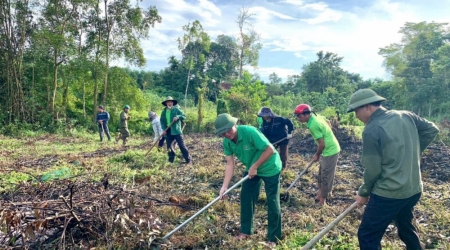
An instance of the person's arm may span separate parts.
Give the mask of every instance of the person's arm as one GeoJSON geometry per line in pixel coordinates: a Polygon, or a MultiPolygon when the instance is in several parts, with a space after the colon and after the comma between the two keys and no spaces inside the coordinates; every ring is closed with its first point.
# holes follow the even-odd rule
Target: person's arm
{"type": "Polygon", "coordinates": [[[124,113],[123,111],[120,115],[120,119],[121,121],[125,121],[127,119],[125,111],[124,113]]]}
{"type": "Polygon", "coordinates": [[[233,155],[229,155],[231,156],[226,156],[226,160],[227,162],[225,170],[224,179],[222,187],[220,191],[220,199],[223,199],[223,193],[225,193],[228,189],[229,184],[234,173],[235,164],[233,155]]]}
{"type": "Polygon", "coordinates": [[[251,166],[248,172],[249,177],[250,179],[257,175],[257,169],[273,155],[274,151],[272,147],[273,146],[268,145],[261,155],[259,159],[251,166]]]}
{"type": "Polygon", "coordinates": [[[179,109],[177,109],[177,115],[174,117],[178,119],[175,120],[180,120],[182,121],[186,119],[186,117],[184,113],[179,109]]]}
{"type": "Polygon", "coordinates": [[[110,118],[110,115],[107,111],[106,113],[106,122],[109,122],[110,118]]]}
{"type": "Polygon", "coordinates": [[[96,119],[97,123],[100,123],[100,117],[99,119],[100,113],[97,113],[96,119]]]}
{"type": "Polygon", "coordinates": [[[363,150],[361,158],[361,162],[364,169],[364,182],[360,187],[358,191],[358,195],[362,197],[368,197],[372,191],[373,187],[380,177],[382,170],[382,145],[380,145],[381,139],[385,134],[384,129],[377,127],[379,128],[373,128],[371,132],[363,133],[363,150]]]}
{"type": "Polygon", "coordinates": [[[294,129],[294,125],[292,121],[288,118],[285,118],[285,124],[288,128],[288,134],[292,135],[292,133],[294,129]]]}
{"type": "Polygon", "coordinates": [[[324,138],[320,138],[318,139],[317,140],[318,145],[317,150],[314,156],[313,157],[313,161],[316,162],[319,160],[320,156],[325,148],[324,138]]]}
{"type": "Polygon", "coordinates": [[[420,117],[413,113],[410,113],[410,114],[414,121],[416,125],[418,132],[420,143],[420,151],[423,152],[426,148],[435,138],[438,135],[439,131],[438,127],[433,123],[425,119],[420,117]]]}

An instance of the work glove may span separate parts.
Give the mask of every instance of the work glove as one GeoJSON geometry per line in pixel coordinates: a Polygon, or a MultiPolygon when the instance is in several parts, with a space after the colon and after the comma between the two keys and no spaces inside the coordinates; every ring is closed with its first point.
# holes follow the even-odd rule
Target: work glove
{"type": "Polygon", "coordinates": [[[292,138],[292,134],[288,134],[287,137],[287,139],[291,139],[292,138]]]}

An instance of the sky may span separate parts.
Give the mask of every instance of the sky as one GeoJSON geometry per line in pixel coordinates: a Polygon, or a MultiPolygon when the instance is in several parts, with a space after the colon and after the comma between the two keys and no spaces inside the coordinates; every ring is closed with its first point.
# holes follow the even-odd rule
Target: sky
{"type": "Polygon", "coordinates": [[[350,72],[359,74],[365,79],[375,78],[390,79],[383,66],[383,57],[378,55],[379,49],[401,41],[400,29],[407,22],[450,22],[450,0],[325,0],[321,1],[311,0],[156,0],[144,1],[139,5],[145,8],[155,5],[163,20],[150,30],[150,38],[141,41],[147,61],[144,70],[158,71],[168,66],[168,59],[172,54],[181,59],[181,54],[178,50],[177,38],[183,35],[182,26],[198,19],[213,42],[220,33],[237,37],[238,31],[236,20],[240,9],[244,6],[249,8],[252,15],[253,28],[260,34],[263,47],[260,52],[259,68],[247,67],[250,72],[259,74],[262,80],[268,80],[268,76],[274,72],[285,81],[288,75],[300,74],[303,66],[317,59],[316,53],[321,50],[334,53],[344,58],[341,67],[350,72]]]}

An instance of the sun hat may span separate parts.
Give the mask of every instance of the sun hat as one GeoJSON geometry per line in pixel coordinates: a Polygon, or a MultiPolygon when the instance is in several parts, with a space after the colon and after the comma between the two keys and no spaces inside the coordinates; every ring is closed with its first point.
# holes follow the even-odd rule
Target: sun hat
{"type": "Polygon", "coordinates": [[[351,112],[355,110],[357,108],[365,105],[370,104],[375,102],[384,101],[387,99],[381,96],[380,96],[374,91],[370,89],[360,89],[355,92],[351,95],[347,112],[351,112]]]}
{"type": "Polygon", "coordinates": [[[177,105],[178,101],[173,98],[170,96],[168,96],[165,101],[162,102],[162,105],[167,106],[166,103],[167,101],[171,101],[173,102],[173,106],[177,105]]]}
{"type": "Polygon", "coordinates": [[[262,107],[258,113],[257,116],[260,117],[268,117],[273,118],[278,116],[274,113],[273,112],[269,107],[262,107]]]}
{"type": "Polygon", "coordinates": [[[230,115],[226,113],[225,113],[218,115],[216,119],[215,120],[215,134],[219,136],[220,135],[226,132],[234,126],[238,120],[238,118],[233,117],[230,115]]]}

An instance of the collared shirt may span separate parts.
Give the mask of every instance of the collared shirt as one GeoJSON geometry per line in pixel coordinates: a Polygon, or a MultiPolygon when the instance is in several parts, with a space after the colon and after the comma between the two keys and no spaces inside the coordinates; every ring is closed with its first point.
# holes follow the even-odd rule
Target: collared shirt
{"type": "Polygon", "coordinates": [[[262,126],[260,130],[268,139],[268,140],[272,143],[278,142],[278,145],[283,145],[288,144],[289,140],[287,139],[280,142],[279,141],[287,137],[288,134],[291,134],[294,128],[292,121],[290,119],[282,117],[273,117],[270,122],[263,120],[262,126]]]}
{"type": "Polygon", "coordinates": [[[124,111],[122,111],[120,115],[120,127],[123,128],[127,128],[128,121],[127,123],[127,121],[129,117],[127,113],[124,111]]]}
{"type": "Polygon", "coordinates": [[[103,112],[99,112],[97,115],[97,122],[101,121],[100,120],[104,123],[108,123],[108,122],[110,118],[110,116],[108,112],[104,111],[103,112]]]}
{"type": "Polygon", "coordinates": [[[336,154],[340,152],[340,147],[339,143],[333,133],[331,128],[326,121],[325,118],[319,116],[311,115],[309,120],[307,126],[316,144],[318,139],[323,138],[325,146],[322,152],[322,156],[331,156],[336,154]]]}
{"type": "Polygon", "coordinates": [[[363,132],[363,150],[361,160],[364,170],[364,182],[359,189],[358,194],[363,197],[367,197],[372,193],[386,198],[403,199],[408,198],[422,191],[422,185],[420,169],[420,159],[421,153],[434,139],[439,132],[439,130],[435,124],[424,119],[409,111],[389,111],[381,107],[373,113],[367,122],[363,132]]]}
{"type": "Polygon", "coordinates": [[[257,170],[257,176],[270,177],[276,175],[281,171],[282,165],[278,152],[273,147],[261,132],[252,126],[241,125],[237,127],[237,137],[238,135],[237,144],[227,138],[223,139],[224,152],[226,156],[230,156],[234,155],[244,164],[247,172],[253,164],[257,161],[268,146],[272,147],[274,151],[273,155],[262,164],[257,170]]]}

